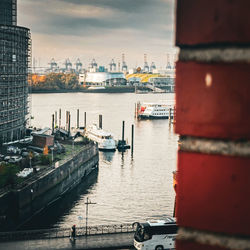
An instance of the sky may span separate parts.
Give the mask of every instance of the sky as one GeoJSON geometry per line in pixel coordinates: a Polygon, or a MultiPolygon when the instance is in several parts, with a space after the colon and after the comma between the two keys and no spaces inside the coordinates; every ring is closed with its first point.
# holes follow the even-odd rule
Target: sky
{"type": "Polygon", "coordinates": [[[66,58],[69,58],[73,64],[79,57],[85,67],[86,67],[94,57],[98,64],[107,66],[113,57],[116,62],[121,62],[123,52],[129,68],[143,65],[144,57],[146,53],[150,65],[153,60],[158,68],[166,67],[167,53],[174,54],[174,0],[18,0],[18,25],[30,28],[32,37],[32,55],[36,60],[36,66],[46,66],[53,57],[59,64],[63,64],[66,58]]]}

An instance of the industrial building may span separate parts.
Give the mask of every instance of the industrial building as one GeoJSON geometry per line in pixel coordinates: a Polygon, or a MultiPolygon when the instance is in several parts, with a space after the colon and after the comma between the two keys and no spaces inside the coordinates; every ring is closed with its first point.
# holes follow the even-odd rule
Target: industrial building
{"type": "Polygon", "coordinates": [[[16,26],[17,20],[17,13],[16,0],[1,0],[0,5],[0,144],[6,142],[12,141],[23,138],[25,134],[25,130],[28,112],[28,69],[30,65],[31,53],[31,43],[30,30],[23,27],[16,26]]]}
{"type": "Polygon", "coordinates": [[[149,84],[150,84],[155,87],[160,87],[164,88],[167,92],[174,92],[175,82],[175,78],[172,78],[168,76],[166,77],[167,76],[163,76],[159,77],[153,77],[149,78],[149,84]]]}
{"type": "Polygon", "coordinates": [[[132,85],[134,85],[134,83],[148,83],[150,80],[150,78],[160,77],[161,75],[159,74],[139,73],[136,73],[132,74],[127,74],[126,77],[127,81],[132,85]]]}

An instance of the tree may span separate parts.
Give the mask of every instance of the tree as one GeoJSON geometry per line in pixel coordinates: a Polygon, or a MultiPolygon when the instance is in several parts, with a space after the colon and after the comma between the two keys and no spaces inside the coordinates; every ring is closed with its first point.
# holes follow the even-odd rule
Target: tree
{"type": "Polygon", "coordinates": [[[37,89],[51,89],[55,90],[60,89],[74,89],[78,87],[78,76],[74,73],[67,74],[61,73],[50,73],[45,76],[44,75],[40,76],[36,74],[31,75],[31,84],[32,88],[37,89]]]}
{"type": "Polygon", "coordinates": [[[0,163],[0,187],[3,187],[9,185],[13,185],[18,182],[17,181],[18,178],[16,174],[20,171],[20,170],[19,166],[12,164],[4,163],[0,163]]]}

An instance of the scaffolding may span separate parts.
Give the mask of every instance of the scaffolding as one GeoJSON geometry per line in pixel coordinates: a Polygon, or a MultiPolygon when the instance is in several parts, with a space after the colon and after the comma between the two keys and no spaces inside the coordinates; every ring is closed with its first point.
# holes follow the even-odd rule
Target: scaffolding
{"type": "Polygon", "coordinates": [[[0,144],[6,142],[17,140],[23,138],[25,134],[25,130],[29,111],[28,94],[29,96],[28,87],[28,70],[31,64],[31,38],[29,29],[17,26],[7,25],[0,25],[0,144]]]}
{"type": "Polygon", "coordinates": [[[0,24],[5,25],[17,25],[17,0],[1,0],[0,3],[0,24]]]}

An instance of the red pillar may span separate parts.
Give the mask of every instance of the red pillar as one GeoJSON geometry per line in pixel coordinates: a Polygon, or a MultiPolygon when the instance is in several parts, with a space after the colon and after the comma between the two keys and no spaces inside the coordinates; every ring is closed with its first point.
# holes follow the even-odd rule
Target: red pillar
{"type": "Polygon", "coordinates": [[[176,35],[176,45],[180,48],[179,59],[176,66],[176,133],[181,134],[181,145],[178,154],[177,221],[180,227],[177,239],[177,250],[187,250],[205,249],[209,250],[230,249],[250,249],[250,32],[249,28],[250,18],[250,0],[220,0],[216,1],[200,0],[177,0],[176,35]]]}

